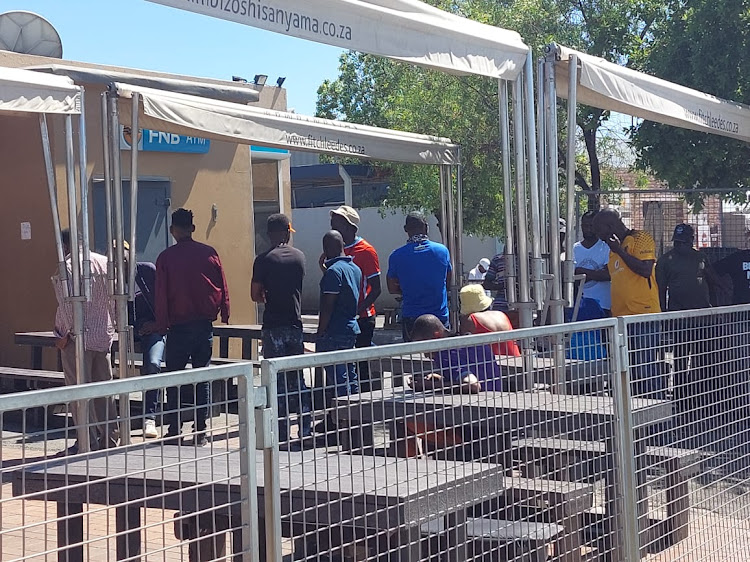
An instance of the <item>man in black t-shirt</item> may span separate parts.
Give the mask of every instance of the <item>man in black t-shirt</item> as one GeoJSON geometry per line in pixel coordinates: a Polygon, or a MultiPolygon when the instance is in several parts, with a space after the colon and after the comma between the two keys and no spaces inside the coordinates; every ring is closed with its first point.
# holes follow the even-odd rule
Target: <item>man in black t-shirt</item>
{"type": "MultiPolygon", "coordinates": [[[[257,303],[265,303],[262,328],[262,351],[265,358],[304,354],[301,312],[301,298],[302,284],[305,273],[305,258],[303,253],[290,245],[292,228],[288,217],[283,214],[273,214],[267,220],[267,230],[272,246],[269,250],[257,256],[254,264],[250,298],[257,303]]],[[[303,439],[311,436],[311,396],[301,371],[279,373],[277,380],[279,420],[279,442],[283,443],[289,439],[289,411],[298,414],[299,438],[303,439]]]]}
{"type": "MultiPolygon", "coordinates": [[[[720,385],[725,383],[722,378],[720,362],[716,361],[716,337],[714,320],[708,316],[674,318],[664,324],[672,335],[674,363],[673,382],[673,394],[675,402],[677,429],[686,437],[702,433],[706,428],[701,426],[704,420],[711,418],[720,385]]],[[[720,290],[720,284],[705,254],[694,249],[694,228],[685,223],[676,225],[673,236],[674,247],[657,261],[655,272],[662,311],[676,311],[707,308],[711,307],[710,295],[712,290],[720,290]]]]}
{"type": "Polygon", "coordinates": [[[738,251],[715,263],[714,268],[719,275],[728,275],[732,281],[733,289],[733,294],[732,305],[750,303],[750,248],[738,251]]]}

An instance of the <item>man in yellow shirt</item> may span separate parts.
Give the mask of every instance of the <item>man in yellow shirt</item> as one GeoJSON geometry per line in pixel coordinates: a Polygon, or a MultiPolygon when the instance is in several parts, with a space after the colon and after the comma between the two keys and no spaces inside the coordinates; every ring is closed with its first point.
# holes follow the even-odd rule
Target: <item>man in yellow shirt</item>
{"type": "MultiPolygon", "coordinates": [[[[658,287],[655,276],[655,242],[648,232],[628,229],[615,211],[607,209],[598,213],[594,220],[594,227],[599,237],[611,247],[608,268],[611,280],[612,316],[626,316],[661,312],[658,287]]],[[[648,398],[663,398],[665,383],[659,349],[660,336],[657,323],[644,318],[643,322],[629,325],[628,340],[633,395],[648,398]]]]}

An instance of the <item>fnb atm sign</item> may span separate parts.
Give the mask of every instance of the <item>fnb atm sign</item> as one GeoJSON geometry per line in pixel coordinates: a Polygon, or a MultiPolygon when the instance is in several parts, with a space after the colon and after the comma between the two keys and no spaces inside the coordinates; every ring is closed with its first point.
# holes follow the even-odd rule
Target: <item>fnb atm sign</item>
{"type": "MultiPolygon", "coordinates": [[[[210,149],[210,140],[198,137],[194,137],[147,129],[143,129],[139,131],[138,146],[139,150],[145,152],[163,152],[180,153],[203,154],[208,153],[210,149]]],[[[129,127],[123,127],[121,133],[121,149],[130,151],[132,139],[129,127]]]]}

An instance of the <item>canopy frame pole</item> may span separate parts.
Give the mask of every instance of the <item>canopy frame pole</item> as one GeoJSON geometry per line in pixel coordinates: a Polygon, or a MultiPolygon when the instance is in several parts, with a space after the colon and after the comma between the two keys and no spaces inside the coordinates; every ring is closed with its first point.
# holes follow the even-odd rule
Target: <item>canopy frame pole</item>
{"type": "Polygon", "coordinates": [[[61,235],[61,230],[59,210],[59,205],[57,195],[57,184],[54,164],[52,160],[51,147],[46,114],[39,114],[39,120],[48,190],[51,210],[58,263],[58,274],[61,281],[63,294],[66,298],[70,296],[70,289],[68,272],[65,260],[65,255],[61,235]]]}
{"type": "Polygon", "coordinates": [[[86,301],[90,301],[91,297],[91,281],[90,240],[89,207],[89,200],[88,196],[89,182],[87,166],[87,150],[86,131],[85,108],[85,95],[82,90],[80,97],[80,113],[78,121],[79,129],[79,171],[81,210],[81,235],[83,255],[82,264],[83,289],[82,293],[85,297],[86,301]]]}
{"type": "MultiPolygon", "coordinates": [[[[559,223],[560,214],[558,172],[558,154],[557,99],[554,69],[554,55],[550,55],[545,62],[545,99],[547,158],[547,166],[550,216],[549,221],[549,234],[550,250],[549,259],[551,290],[549,307],[550,323],[555,325],[564,323],[564,311],[561,291],[562,285],[560,275],[561,271],[560,252],[559,223]]],[[[563,335],[559,334],[553,337],[553,354],[554,362],[552,392],[557,393],[564,393],[566,373],[565,366],[565,345],[563,335]]]]}
{"type": "MultiPolygon", "coordinates": [[[[116,94],[110,94],[109,132],[110,136],[111,161],[113,181],[114,217],[114,252],[116,277],[114,298],[116,305],[119,359],[119,377],[124,380],[128,377],[128,361],[129,337],[127,308],[128,296],[125,285],[124,255],[123,197],[120,146],[119,141],[120,130],[119,113],[116,94]]],[[[124,446],[130,443],[130,432],[131,426],[129,414],[121,417],[121,442],[124,446]]],[[[123,412],[128,413],[130,405],[129,395],[120,395],[120,407],[123,412]]],[[[137,132],[134,138],[137,144],[137,132]]]]}
{"type": "MultiPolygon", "coordinates": [[[[538,158],[539,162],[545,163],[547,158],[546,133],[544,106],[544,84],[545,70],[543,58],[537,63],[536,98],[537,103],[536,107],[537,125],[536,135],[538,151],[538,158]]],[[[544,165],[538,167],[538,188],[540,196],[540,222],[539,226],[541,249],[542,254],[548,254],[549,250],[547,231],[544,225],[548,224],[549,204],[547,196],[547,180],[544,165]]]]}
{"type": "Polygon", "coordinates": [[[501,145],[503,188],[503,200],[505,224],[505,245],[504,249],[506,297],[509,308],[514,308],[517,302],[515,256],[514,251],[515,245],[513,223],[513,197],[511,181],[510,141],[508,107],[508,94],[507,81],[500,79],[498,83],[499,118],[501,145]]]}
{"type": "Polygon", "coordinates": [[[442,221],[442,229],[444,233],[444,237],[449,253],[450,264],[453,272],[450,284],[447,288],[449,299],[449,316],[451,324],[455,329],[458,321],[458,294],[456,280],[456,268],[455,231],[454,227],[455,221],[454,198],[452,180],[451,166],[443,163],[440,167],[440,176],[441,192],[445,194],[445,206],[442,221]]]}
{"type": "Polygon", "coordinates": [[[114,240],[112,210],[113,212],[112,190],[111,151],[110,144],[109,121],[109,95],[104,91],[101,96],[101,107],[103,151],[102,150],[103,160],[105,204],[107,239],[106,255],[108,259],[107,271],[108,269],[109,290],[111,295],[115,295],[115,279],[114,256],[113,246],[114,240]]]}
{"type": "MultiPolygon", "coordinates": [[[[73,138],[73,124],[71,115],[66,115],[64,128],[65,136],[65,161],[69,220],[71,269],[70,284],[70,295],[68,299],[72,309],[73,325],[71,334],[75,348],[76,384],[81,385],[89,382],[86,371],[84,331],[84,298],[81,294],[81,250],[79,243],[77,192],[75,178],[75,160],[73,138]]],[[[88,401],[84,400],[77,403],[76,428],[79,452],[88,452],[90,448],[90,441],[88,407],[88,401]]]]}
{"type": "Polygon", "coordinates": [[[459,289],[463,286],[465,270],[463,258],[463,183],[460,148],[459,147],[458,163],[456,166],[456,253],[456,262],[459,275],[456,279],[459,289]]]}
{"type": "Polygon", "coordinates": [[[546,82],[545,89],[546,96],[545,103],[545,109],[547,128],[547,160],[549,211],[549,263],[552,286],[550,309],[550,320],[552,324],[563,324],[563,304],[561,298],[561,280],[559,226],[560,213],[558,173],[557,132],[556,89],[553,62],[548,60],[545,64],[547,68],[545,75],[546,82]]]}
{"type": "Polygon", "coordinates": [[[531,327],[533,322],[532,315],[530,293],[530,282],[528,253],[528,235],[527,196],[526,179],[524,113],[523,90],[522,78],[520,77],[513,82],[512,88],[513,102],[513,131],[514,135],[513,144],[515,159],[516,208],[518,220],[518,237],[517,246],[519,285],[518,289],[520,328],[531,327]]]}
{"type": "Polygon", "coordinates": [[[540,236],[541,228],[539,181],[538,172],[534,99],[533,69],[532,54],[528,53],[523,74],[525,90],[525,106],[526,132],[525,137],[527,148],[528,176],[529,188],[529,199],[531,215],[531,243],[532,267],[531,278],[533,289],[533,296],[537,310],[542,310],[544,298],[543,279],[543,265],[540,236]]]}
{"type": "Polygon", "coordinates": [[[128,280],[129,298],[130,301],[134,301],[135,295],[137,260],[136,241],[137,229],[138,178],[138,135],[139,129],[138,114],[140,94],[134,93],[132,97],[131,133],[130,170],[131,179],[130,202],[130,243],[128,280]]]}
{"type": "Polygon", "coordinates": [[[574,233],[570,232],[575,220],[575,176],[576,164],[575,160],[577,121],[577,99],[578,59],[577,55],[571,55],[569,61],[569,70],[567,120],[567,149],[566,172],[567,187],[566,204],[566,225],[565,258],[563,270],[564,294],[566,306],[571,307],[574,301],[574,268],[573,253],[574,233]]]}

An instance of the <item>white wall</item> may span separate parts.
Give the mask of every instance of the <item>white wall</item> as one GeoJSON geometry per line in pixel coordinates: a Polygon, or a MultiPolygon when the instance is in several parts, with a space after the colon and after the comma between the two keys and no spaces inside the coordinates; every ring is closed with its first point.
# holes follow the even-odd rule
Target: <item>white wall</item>
{"type": "MultiPolygon", "coordinates": [[[[314,208],[310,209],[294,209],[292,216],[293,227],[296,231],[292,244],[305,253],[307,261],[307,273],[303,287],[302,308],[307,312],[317,312],[319,299],[319,284],[321,273],[317,265],[319,257],[322,252],[322,237],[330,227],[330,208],[314,208]]],[[[383,218],[377,208],[358,209],[361,219],[359,234],[374,246],[378,252],[382,273],[383,293],[376,303],[376,308],[392,307],[396,305],[395,300],[388,294],[385,279],[388,257],[392,251],[406,242],[406,235],[403,229],[405,215],[399,212],[393,215],[389,210],[383,218]]],[[[482,239],[464,236],[464,268],[466,273],[483,257],[491,258],[501,247],[494,238],[482,239]]],[[[442,242],[435,217],[429,217],[430,237],[434,240],[442,242]]]]}

